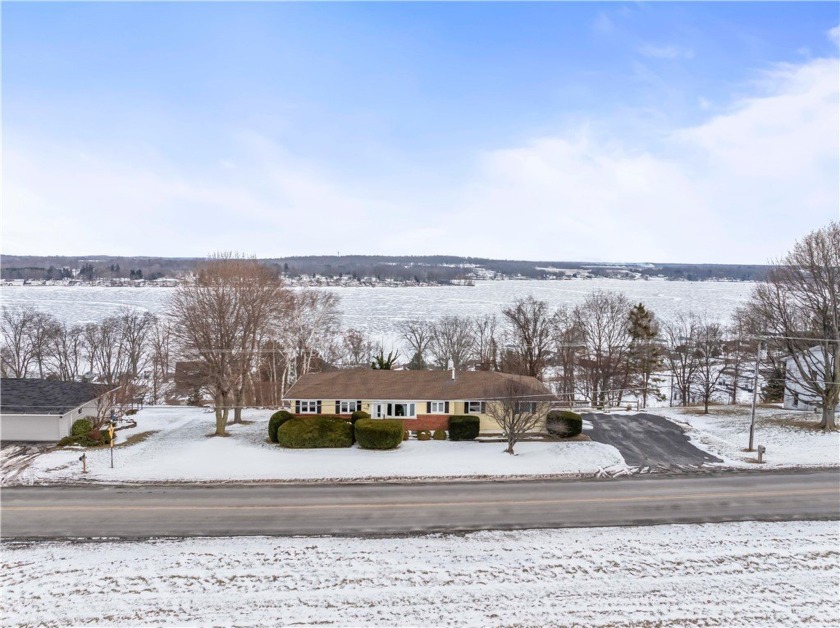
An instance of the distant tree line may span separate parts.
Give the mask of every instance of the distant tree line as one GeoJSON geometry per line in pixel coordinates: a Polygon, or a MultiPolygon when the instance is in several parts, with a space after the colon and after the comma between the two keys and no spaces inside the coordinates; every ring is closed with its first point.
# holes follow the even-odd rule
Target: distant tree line
{"type": "MultiPolygon", "coordinates": [[[[320,276],[339,280],[372,278],[382,282],[447,284],[476,277],[475,266],[483,270],[483,274],[500,278],[519,277],[530,279],[549,279],[558,277],[557,273],[545,269],[558,268],[595,277],[662,277],[673,280],[701,281],[706,280],[740,280],[759,281],[765,278],[768,267],[759,265],[685,264],[625,265],[554,261],[518,261],[450,256],[314,256],[262,259],[279,275],[293,279],[320,276]]],[[[66,257],[4,256],[0,257],[2,279],[54,280],[70,277],[70,269],[79,269],[78,278],[87,281],[117,278],[137,279],[144,278],[177,277],[193,273],[202,260],[194,258],[103,257],[94,260],[66,257]]]]}

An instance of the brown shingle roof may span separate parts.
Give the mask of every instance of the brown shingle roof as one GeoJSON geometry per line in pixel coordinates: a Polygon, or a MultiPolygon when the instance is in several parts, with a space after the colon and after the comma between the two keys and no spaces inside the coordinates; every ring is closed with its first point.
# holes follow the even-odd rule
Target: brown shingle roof
{"type": "Polygon", "coordinates": [[[287,392],[284,398],[294,400],[342,399],[379,400],[476,400],[499,398],[506,394],[510,382],[520,382],[524,393],[529,397],[544,399],[554,399],[554,395],[536,378],[486,371],[457,372],[455,380],[451,379],[451,371],[372,370],[343,370],[321,373],[312,373],[302,376],[287,392]]]}

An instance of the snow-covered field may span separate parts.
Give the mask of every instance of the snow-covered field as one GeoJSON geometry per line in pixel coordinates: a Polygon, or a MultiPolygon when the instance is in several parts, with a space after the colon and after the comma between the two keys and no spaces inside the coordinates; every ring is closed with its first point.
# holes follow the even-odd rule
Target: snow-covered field
{"type": "Polygon", "coordinates": [[[393,451],[362,450],[357,447],[339,449],[289,450],[266,442],[269,411],[249,410],[242,413],[251,424],[229,426],[229,438],[208,437],[214,430],[214,414],[202,408],[158,406],[145,408],[136,415],[138,428],[118,432],[114,456],[116,468],[110,469],[110,453],[106,448],[86,449],[89,474],[82,476],[79,449],[56,450],[38,456],[24,470],[6,468],[4,484],[62,482],[81,479],[103,482],[354,479],[371,478],[518,476],[596,473],[600,468],[623,466],[623,459],[615,447],[592,442],[534,442],[517,444],[517,457],[503,453],[504,443],[494,443],[409,440],[393,451]],[[118,446],[128,437],[153,432],[139,442],[118,446]]]}
{"type": "Polygon", "coordinates": [[[840,524],[836,522],[745,523],[497,532],[374,539],[322,537],[272,538],[254,537],[90,543],[54,542],[31,544],[8,542],[3,545],[0,606],[4,625],[166,625],[505,626],[840,626],[840,524]]]}
{"type": "MultiPolygon", "coordinates": [[[[840,432],[825,432],[817,428],[819,417],[814,414],[786,410],[779,408],[757,407],[754,446],[762,445],[766,448],[764,468],[835,466],[840,466],[840,432]]],[[[756,468],[756,453],[745,452],[749,441],[750,406],[712,406],[708,415],[702,415],[702,408],[651,408],[649,412],[667,417],[683,427],[694,445],[725,460],[724,466],[756,468]]]]}
{"type": "MultiPolygon", "coordinates": [[[[660,280],[632,281],[608,279],[565,281],[476,281],[474,287],[456,286],[381,288],[358,287],[328,288],[340,296],[344,327],[361,329],[377,337],[393,338],[396,324],[405,319],[431,320],[446,315],[474,315],[495,314],[518,298],[530,295],[546,300],[552,307],[579,304],[592,290],[622,291],[633,302],[643,302],[662,319],[672,318],[676,313],[694,310],[723,321],[728,320],[735,308],[745,302],[755,284],[747,282],[677,282],[660,280]]],[[[114,313],[123,305],[159,313],[164,310],[166,301],[173,292],[173,288],[161,288],[29,286],[3,286],[0,291],[4,305],[31,305],[55,315],[68,323],[94,322],[114,313]]]]}

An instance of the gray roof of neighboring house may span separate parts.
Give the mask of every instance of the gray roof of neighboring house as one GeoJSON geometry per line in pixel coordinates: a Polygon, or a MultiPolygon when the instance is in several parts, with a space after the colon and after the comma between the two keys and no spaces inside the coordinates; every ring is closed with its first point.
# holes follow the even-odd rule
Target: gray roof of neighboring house
{"type": "Polygon", "coordinates": [[[63,414],[101,396],[115,387],[99,384],[47,380],[39,379],[0,378],[0,414],[63,414]]]}
{"type": "Polygon", "coordinates": [[[521,398],[554,399],[554,395],[536,378],[489,371],[458,371],[453,381],[450,371],[381,370],[359,369],[307,374],[301,377],[286,393],[285,399],[388,400],[478,400],[505,397],[511,384],[516,386],[516,396],[521,398]]]}

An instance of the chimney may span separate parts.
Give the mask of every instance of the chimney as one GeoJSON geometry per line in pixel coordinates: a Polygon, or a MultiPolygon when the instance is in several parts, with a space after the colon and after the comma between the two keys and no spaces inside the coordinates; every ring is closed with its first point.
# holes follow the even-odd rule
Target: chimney
{"type": "Polygon", "coordinates": [[[448,361],[448,366],[451,370],[451,380],[454,381],[455,379],[455,371],[454,362],[451,360],[448,361]]]}

